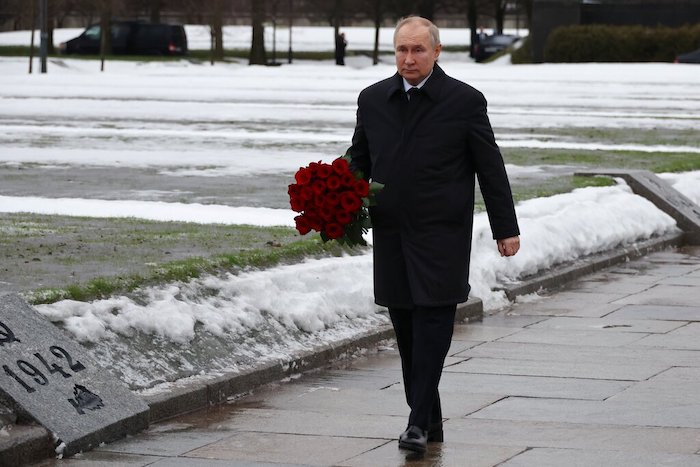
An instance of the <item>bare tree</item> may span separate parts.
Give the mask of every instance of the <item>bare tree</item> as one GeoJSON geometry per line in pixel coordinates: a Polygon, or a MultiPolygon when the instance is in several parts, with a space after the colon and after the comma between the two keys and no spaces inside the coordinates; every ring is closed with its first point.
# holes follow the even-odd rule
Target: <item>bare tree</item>
{"type": "Polygon", "coordinates": [[[416,11],[418,15],[430,20],[433,21],[435,16],[436,4],[436,0],[417,0],[416,11]]]}
{"type": "Polygon", "coordinates": [[[101,40],[100,52],[101,62],[101,71],[104,71],[105,57],[108,53],[111,53],[111,32],[112,0],[101,0],[100,22],[101,40]]]}
{"type": "Polygon", "coordinates": [[[223,34],[224,0],[210,0],[210,20],[209,20],[211,40],[211,61],[212,65],[216,61],[221,61],[224,57],[223,34]]]}
{"type": "Polygon", "coordinates": [[[494,16],[496,24],[495,31],[498,34],[503,34],[505,15],[506,9],[508,2],[507,0],[493,0],[494,16]]]}
{"type": "Polygon", "coordinates": [[[161,20],[161,9],[163,5],[163,0],[150,0],[149,4],[150,10],[150,21],[153,23],[159,23],[161,20]]]}
{"type": "Polygon", "coordinates": [[[249,60],[249,65],[265,65],[267,61],[265,49],[264,34],[264,24],[266,9],[265,0],[250,0],[251,4],[252,28],[252,39],[249,60]]]}

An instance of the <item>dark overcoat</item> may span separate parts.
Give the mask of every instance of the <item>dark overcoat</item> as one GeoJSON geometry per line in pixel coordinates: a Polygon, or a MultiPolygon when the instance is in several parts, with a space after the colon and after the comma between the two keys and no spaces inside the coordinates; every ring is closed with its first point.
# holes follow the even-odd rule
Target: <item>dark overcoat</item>
{"type": "Polygon", "coordinates": [[[370,208],[373,232],[375,300],[377,304],[393,307],[432,306],[450,305],[466,301],[469,291],[468,280],[474,205],[475,177],[478,177],[494,238],[501,239],[519,235],[510,187],[502,158],[487,115],[486,102],[482,94],[471,86],[450,77],[436,64],[430,77],[422,88],[414,110],[409,115],[402,79],[398,73],[363,90],[359,95],[356,127],[348,154],[352,157],[351,168],[363,171],[364,177],[386,185],[377,197],[377,205],[370,208]]]}

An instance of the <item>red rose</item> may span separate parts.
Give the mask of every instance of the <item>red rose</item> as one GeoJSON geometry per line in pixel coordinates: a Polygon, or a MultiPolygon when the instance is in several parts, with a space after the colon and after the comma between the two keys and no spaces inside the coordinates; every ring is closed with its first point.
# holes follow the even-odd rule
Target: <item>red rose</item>
{"type": "Polygon", "coordinates": [[[352,220],[352,216],[350,213],[343,211],[337,211],[335,214],[335,218],[338,223],[344,226],[345,225],[349,224],[352,220]]]}
{"type": "Polygon", "coordinates": [[[288,187],[288,195],[291,197],[298,197],[300,193],[301,189],[301,186],[297,184],[290,184],[288,187]]]}
{"type": "Polygon", "coordinates": [[[312,176],[314,176],[317,174],[318,168],[320,164],[320,160],[319,162],[311,162],[308,167],[309,171],[312,176]]]}
{"type": "Polygon", "coordinates": [[[362,179],[355,181],[354,188],[354,190],[357,195],[362,198],[368,196],[369,194],[369,184],[366,180],[362,179]]]}
{"type": "Polygon", "coordinates": [[[303,187],[302,185],[300,192],[300,196],[302,200],[307,201],[312,199],[314,193],[310,186],[306,185],[304,185],[303,187]]]}
{"type": "Polygon", "coordinates": [[[342,186],[349,188],[353,187],[356,180],[352,173],[348,172],[342,175],[341,176],[341,182],[342,186]]]}
{"type": "Polygon", "coordinates": [[[304,235],[310,232],[311,228],[307,220],[303,215],[299,215],[294,218],[296,224],[296,228],[301,235],[304,235]]]}
{"type": "Polygon", "coordinates": [[[301,212],[303,211],[305,207],[305,203],[302,199],[298,198],[290,198],[290,205],[293,211],[297,212],[301,212]]]}
{"type": "Polygon", "coordinates": [[[336,159],[332,162],[332,167],[335,172],[339,175],[342,175],[350,171],[350,168],[348,163],[347,160],[341,157],[336,159]]]}
{"type": "Polygon", "coordinates": [[[324,221],[329,222],[333,221],[335,217],[333,209],[329,207],[324,206],[319,209],[319,214],[320,216],[324,221]]]}
{"type": "Polygon", "coordinates": [[[324,163],[325,164],[319,164],[318,168],[316,173],[318,177],[324,180],[329,177],[329,176],[332,172],[332,166],[324,163]]]}
{"type": "Polygon", "coordinates": [[[296,172],[295,177],[295,179],[299,185],[304,185],[310,182],[312,177],[312,174],[310,170],[306,168],[301,168],[296,172]]]}
{"type": "Polygon", "coordinates": [[[306,219],[310,228],[316,231],[321,231],[323,226],[323,223],[320,217],[317,215],[307,213],[305,216],[306,219]]]}
{"type": "Polygon", "coordinates": [[[326,183],[320,180],[316,180],[312,182],[311,186],[315,195],[318,196],[322,195],[323,193],[326,189],[326,183]]]}
{"type": "Polygon", "coordinates": [[[337,206],[340,202],[340,195],[336,192],[330,192],[326,194],[324,201],[324,205],[331,207],[333,207],[337,206]]]}
{"type": "Polygon", "coordinates": [[[338,176],[334,175],[330,175],[327,180],[326,183],[329,190],[336,190],[341,187],[341,180],[338,176]]]}
{"type": "Polygon", "coordinates": [[[341,205],[344,211],[350,213],[354,213],[360,209],[362,205],[361,199],[353,192],[348,191],[341,194],[341,205]]]}
{"type": "Polygon", "coordinates": [[[344,231],[343,227],[336,223],[330,223],[326,225],[325,232],[329,239],[336,239],[341,237],[344,235],[344,231]]]}

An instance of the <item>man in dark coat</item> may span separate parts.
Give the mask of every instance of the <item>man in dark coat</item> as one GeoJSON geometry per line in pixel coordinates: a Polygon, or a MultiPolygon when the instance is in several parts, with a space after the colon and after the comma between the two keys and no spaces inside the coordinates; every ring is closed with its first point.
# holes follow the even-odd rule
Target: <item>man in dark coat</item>
{"type": "Polygon", "coordinates": [[[442,369],[452,337],[456,305],[467,300],[469,291],[468,279],[474,204],[475,175],[479,181],[497,248],[502,256],[512,256],[519,250],[519,231],[505,167],[486,112],[486,101],[479,91],[446,75],[436,62],[441,50],[438,30],[433,23],[421,17],[409,17],[398,23],[394,37],[397,74],[365,89],[359,94],[356,127],[349,153],[353,169],[361,171],[365,177],[386,185],[377,197],[377,205],[370,209],[373,231],[375,302],[389,308],[401,357],[406,398],[411,410],[407,428],[399,438],[399,447],[424,452],[428,441],[442,441],[442,417],[438,389],[442,369]]]}

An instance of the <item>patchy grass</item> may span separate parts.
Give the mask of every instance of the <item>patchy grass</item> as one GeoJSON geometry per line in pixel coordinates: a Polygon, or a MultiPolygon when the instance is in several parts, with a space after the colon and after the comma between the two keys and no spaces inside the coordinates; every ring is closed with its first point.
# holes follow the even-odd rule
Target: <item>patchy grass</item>
{"type": "Polygon", "coordinates": [[[263,268],[281,264],[297,262],[307,257],[337,256],[344,253],[351,253],[355,251],[332,243],[323,243],[319,238],[309,238],[278,247],[273,250],[257,249],[218,255],[210,258],[196,257],[166,263],[153,267],[148,273],[111,277],[98,277],[83,283],[70,284],[64,287],[41,288],[24,293],[27,299],[31,304],[50,303],[65,299],[88,301],[107,297],[118,293],[124,294],[145,286],[178,281],[187,281],[208,274],[218,274],[224,272],[234,272],[249,268],[263,268]]]}
{"type": "MultiPolygon", "coordinates": [[[[643,130],[626,128],[567,127],[565,128],[532,128],[500,129],[496,133],[507,133],[530,134],[534,138],[541,139],[545,141],[563,141],[587,143],[624,144],[657,145],[688,146],[695,147],[700,146],[700,132],[693,129],[652,128],[643,130]]],[[[700,120],[697,125],[700,126],[700,120]]]]}
{"type": "Polygon", "coordinates": [[[550,149],[507,148],[503,150],[505,159],[510,163],[520,165],[568,165],[595,168],[612,168],[645,169],[654,172],[680,172],[700,169],[700,153],[659,153],[632,151],[592,151],[584,150],[550,149]]]}
{"type": "Polygon", "coordinates": [[[355,253],[360,250],[343,249],[332,243],[324,244],[315,236],[300,237],[294,229],[281,227],[268,228],[251,226],[204,225],[178,222],[155,222],[130,219],[103,219],[25,214],[0,214],[0,282],[10,284],[3,289],[23,293],[34,303],[45,303],[67,298],[86,300],[127,292],[146,285],[186,280],[208,273],[266,267],[299,261],[305,257],[327,256],[345,253],[355,253]]]}

